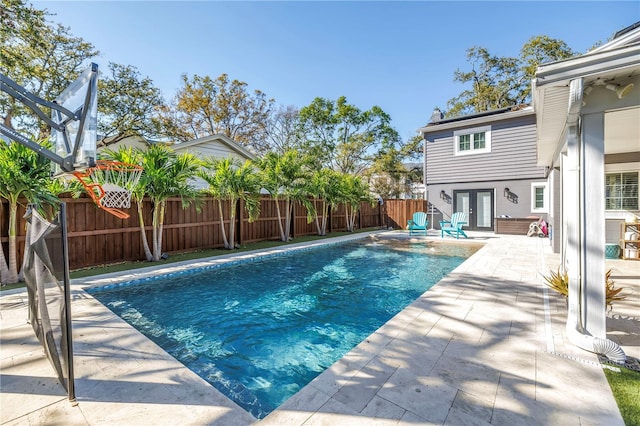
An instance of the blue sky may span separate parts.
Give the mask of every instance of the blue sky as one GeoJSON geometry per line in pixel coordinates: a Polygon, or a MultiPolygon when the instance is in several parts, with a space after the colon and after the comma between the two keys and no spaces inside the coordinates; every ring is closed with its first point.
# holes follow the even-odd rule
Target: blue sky
{"type": "Polygon", "coordinates": [[[104,70],[112,62],[136,66],[142,75],[150,77],[168,100],[180,86],[181,74],[218,76],[223,73],[247,83],[250,90],[259,89],[278,104],[304,107],[316,97],[334,99],[344,94],[350,103],[364,110],[376,105],[392,116],[392,123],[404,141],[415,134],[416,129],[425,124],[435,105],[444,109],[448,100],[462,92],[466,87],[452,81],[455,69],[469,70],[465,49],[480,45],[498,56],[517,56],[522,45],[533,36],[544,35],[563,40],[574,50],[585,52],[598,41],[605,41],[617,31],[640,20],[640,2],[636,1],[498,2],[442,2],[422,1],[402,2],[362,1],[302,2],[134,1],[35,1],[34,6],[55,13],[51,20],[70,27],[72,33],[92,43],[102,54],[96,61],[104,70]]]}

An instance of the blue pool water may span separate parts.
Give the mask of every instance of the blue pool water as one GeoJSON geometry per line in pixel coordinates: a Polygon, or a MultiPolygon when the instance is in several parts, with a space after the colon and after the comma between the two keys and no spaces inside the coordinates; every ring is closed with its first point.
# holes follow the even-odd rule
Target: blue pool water
{"type": "Polygon", "coordinates": [[[257,418],[263,418],[446,275],[471,254],[470,248],[386,239],[364,239],[353,242],[310,249],[263,260],[154,280],[148,283],[89,290],[91,294],[117,314],[257,418]]]}

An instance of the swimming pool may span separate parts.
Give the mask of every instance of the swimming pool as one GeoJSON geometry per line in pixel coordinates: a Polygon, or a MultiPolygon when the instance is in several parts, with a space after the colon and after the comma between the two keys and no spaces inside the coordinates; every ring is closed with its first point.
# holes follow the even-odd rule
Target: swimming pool
{"type": "Polygon", "coordinates": [[[368,238],[343,244],[320,247],[258,261],[157,279],[145,283],[87,290],[96,298],[192,370],[257,418],[263,418],[442,278],[468,257],[475,249],[426,242],[368,238]]]}

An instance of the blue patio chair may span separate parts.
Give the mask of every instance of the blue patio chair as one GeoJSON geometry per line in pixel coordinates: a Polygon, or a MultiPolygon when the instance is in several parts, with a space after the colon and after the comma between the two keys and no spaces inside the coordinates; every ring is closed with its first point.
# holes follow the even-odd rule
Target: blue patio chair
{"type": "Polygon", "coordinates": [[[466,214],[462,212],[457,212],[452,214],[450,221],[440,221],[441,233],[441,237],[444,237],[445,233],[451,236],[455,236],[458,240],[461,234],[467,239],[468,237],[462,228],[466,223],[466,214]]]}
{"type": "Polygon", "coordinates": [[[427,228],[428,224],[427,215],[425,212],[415,212],[411,220],[408,220],[407,227],[410,231],[410,235],[413,235],[413,233],[424,232],[425,235],[427,235],[427,228]]]}

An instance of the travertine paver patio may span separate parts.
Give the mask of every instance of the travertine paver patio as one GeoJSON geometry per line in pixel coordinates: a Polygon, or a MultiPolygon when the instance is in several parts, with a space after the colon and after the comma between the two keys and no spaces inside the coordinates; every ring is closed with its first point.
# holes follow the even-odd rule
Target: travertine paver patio
{"type": "MultiPolygon", "coordinates": [[[[620,425],[624,424],[596,356],[581,350],[566,341],[564,326],[566,311],[563,299],[546,290],[539,275],[557,267],[558,256],[550,253],[547,239],[472,233],[470,241],[487,243],[481,250],[263,420],[259,424],[289,425],[342,424],[389,424],[510,425],[587,424],[620,425]]],[[[77,406],[71,405],[66,399],[26,320],[26,293],[0,295],[1,333],[1,370],[0,421],[4,424],[128,425],[135,424],[245,425],[257,421],[81,290],[76,283],[73,304],[77,406]]],[[[628,288],[629,298],[616,304],[609,316],[610,336],[621,344],[628,356],[640,357],[640,288],[637,264],[629,261],[612,261],[616,283],[628,288]]],[[[86,283],[132,278],[117,276],[93,278],[86,283]]],[[[154,274],[153,269],[136,274],[154,274]]]]}

